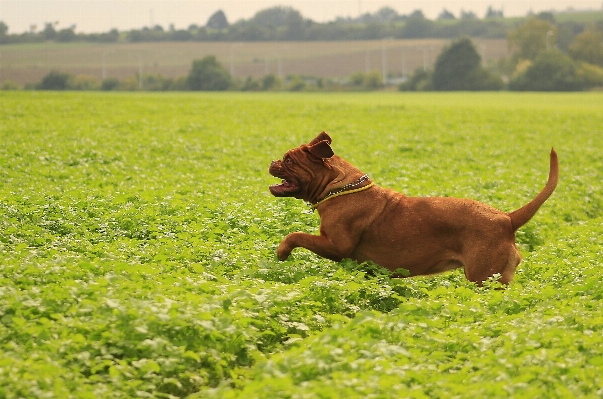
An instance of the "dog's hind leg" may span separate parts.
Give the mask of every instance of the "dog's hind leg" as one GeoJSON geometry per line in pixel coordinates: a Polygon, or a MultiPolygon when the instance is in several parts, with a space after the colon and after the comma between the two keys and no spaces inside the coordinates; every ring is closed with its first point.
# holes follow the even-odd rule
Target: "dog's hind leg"
{"type": "Polygon", "coordinates": [[[514,242],[509,250],[509,254],[508,261],[505,267],[501,273],[501,277],[499,281],[504,284],[508,284],[513,278],[516,269],[522,259],[520,254],[514,242]]]}
{"type": "Polygon", "coordinates": [[[483,248],[465,257],[464,267],[465,275],[468,280],[476,283],[481,286],[487,279],[497,274],[500,274],[499,282],[506,285],[512,280],[517,266],[521,261],[521,257],[514,243],[498,245],[496,248],[488,247],[483,248]]]}

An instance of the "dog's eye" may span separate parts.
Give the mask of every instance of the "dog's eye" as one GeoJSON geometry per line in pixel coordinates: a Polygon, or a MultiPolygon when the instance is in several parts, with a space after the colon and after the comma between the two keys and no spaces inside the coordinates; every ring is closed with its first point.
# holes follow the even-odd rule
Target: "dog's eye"
{"type": "Polygon", "coordinates": [[[286,157],[284,161],[285,161],[286,164],[293,164],[294,162],[291,157],[286,157]]]}

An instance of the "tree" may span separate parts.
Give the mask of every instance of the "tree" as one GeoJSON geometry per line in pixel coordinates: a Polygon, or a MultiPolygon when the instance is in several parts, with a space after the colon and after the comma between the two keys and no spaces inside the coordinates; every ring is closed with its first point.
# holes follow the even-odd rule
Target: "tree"
{"type": "Polygon", "coordinates": [[[502,80],[498,77],[485,70],[481,66],[481,57],[470,39],[466,38],[462,38],[454,42],[439,54],[435,64],[432,80],[434,90],[500,90],[503,86],[502,80]]]}
{"type": "Polygon", "coordinates": [[[465,20],[473,20],[477,19],[477,15],[474,12],[470,11],[461,10],[460,17],[460,19],[465,20]]]}
{"type": "Polygon", "coordinates": [[[69,42],[77,40],[77,36],[72,28],[68,28],[70,29],[63,29],[57,32],[55,37],[58,42],[69,42]]]}
{"type": "Polygon", "coordinates": [[[435,64],[433,75],[433,86],[435,90],[469,90],[473,89],[472,72],[480,68],[481,58],[470,39],[464,38],[454,42],[448,47],[444,48],[442,52],[439,54],[435,64]]]}
{"type": "Polygon", "coordinates": [[[225,14],[222,10],[218,10],[210,17],[206,24],[207,29],[208,28],[220,30],[225,29],[229,27],[229,23],[228,22],[225,14]]]}
{"type": "Polygon", "coordinates": [[[485,16],[485,18],[503,18],[504,16],[503,11],[501,10],[495,10],[491,7],[493,6],[489,6],[485,16]]]}
{"type": "Polygon", "coordinates": [[[425,19],[425,16],[421,9],[417,9],[415,10],[407,17],[412,18],[421,19],[425,19]]]}
{"type": "Polygon", "coordinates": [[[434,23],[431,21],[426,19],[424,15],[421,10],[415,10],[407,19],[404,26],[402,27],[401,36],[405,38],[420,38],[429,37],[433,30],[434,23]]]}
{"type": "Polygon", "coordinates": [[[385,6],[387,7],[383,7],[377,11],[374,15],[375,19],[380,22],[388,22],[397,20],[400,17],[396,10],[390,7],[385,6]]]}
{"type": "Polygon", "coordinates": [[[555,18],[553,12],[543,11],[536,15],[536,17],[537,19],[550,22],[552,24],[556,23],[555,22],[555,18]]]}
{"type": "Polygon", "coordinates": [[[557,28],[549,21],[536,18],[532,18],[520,26],[516,29],[509,32],[508,37],[508,43],[510,48],[514,50],[516,59],[532,60],[536,58],[540,52],[551,47],[556,43],[557,35],[557,28]]]}
{"type": "Polygon", "coordinates": [[[509,89],[519,91],[567,91],[582,90],[583,84],[577,73],[577,67],[573,60],[558,50],[542,51],[528,66],[525,70],[513,78],[509,83],[509,89]]]}
{"type": "Polygon", "coordinates": [[[453,13],[452,13],[446,9],[443,9],[442,11],[437,18],[437,20],[455,20],[456,18],[453,13]]]}
{"type": "Polygon", "coordinates": [[[304,21],[302,14],[294,10],[290,11],[287,16],[287,39],[292,40],[298,40],[303,39],[303,35],[305,30],[304,21]]]}
{"type": "Polygon", "coordinates": [[[54,24],[52,23],[45,23],[45,27],[43,31],[42,32],[42,36],[47,40],[53,40],[56,36],[56,31],[54,28],[54,24]]]}
{"type": "Polygon", "coordinates": [[[207,56],[202,59],[193,61],[191,70],[187,78],[187,84],[191,90],[214,91],[220,91],[227,90],[231,84],[231,77],[229,73],[217,60],[215,56],[207,56]]]}
{"type": "Polygon", "coordinates": [[[300,12],[290,7],[278,6],[259,11],[255,15],[255,16],[250,20],[260,26],[267,27],[282,27],[289,26],[292,20],[303,21],[303,17],[300,12]]]}
{"type": "Polygon", "coordinates": [[[9,29],[7,25],[2,21],[0,21],[0,36],[3,36],[7,34],[9,29]]]}
{"type": "Polygon", "coordinates": [[[568,52],[574,59],[584,61],[596,65],[603,66],[603,33],[595,28],[591,28],[586,30],[582,33],[576,36],[574,41],[570,46],[568,52]]]}

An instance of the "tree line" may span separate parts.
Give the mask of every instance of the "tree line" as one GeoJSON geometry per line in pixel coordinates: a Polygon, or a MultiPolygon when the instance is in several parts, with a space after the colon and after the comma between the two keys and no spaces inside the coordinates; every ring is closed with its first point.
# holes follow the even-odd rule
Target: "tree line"
{"type": "MultiPolygon", "coordinates": [[[[400,15],[393,8],[385,7],[373,13],[366,13],[356,18],[340,18],[324,23],[319,23],[306,18],[298,11],[290,7],[277,6],[259,11],[251,19],[229,23],[224,11],[218,10],[209,18],[205,25],[192,24],[186,29],[176,29],[173,24],[166,28],[159,25],[121,32],[115,29],[102,33],[76,33],[76,26],[59,29],[57,23],[46,23],[42,29],[32,25],[29,32],[18,34],[9,34],[9,27],[0,20],[0,44],[53,41],[58,42],[86,41],[91,42],[117,42],[190,41],[291,41],[336,40],[372,40],[390,37],[399,39],[442,38],[452,39],[463,36],[491,39],[506,38],[509,29],[517,26],[518,21],[504,18],[503,12],[490,7],[482,19],[471,12],[462,11],[457,17],[445,8],[435,20],[427,19],[421,10],[417,10],[407,15],[400,15]]],[[[568,46],[575,36],[586,29],[587,23],[575,21],[556,24],[558,28],[557,36],[559,47],[568,46]]],[[[537,17],[554,20],[554,13],[541,13],[537,17]]],[[[603,19],[596,24],[603,30],[603,19]]]]}
{"type": "Polygon", "coordinates": [[[603,32],[596,23],[587,26],[584,31],[575,35],[570,43],[561,43],[561,29],[550,16],[545,14],[531,18],[508,32],[508,44],[512,52],[511,56],[503,58],[494,64],[485,67],[473,43],[467,38],[460,39],[443,49],[437,59],[433,70],[418,69],[398,88],[409,91],[428,90],[450,91],[455,90],[498,90],[505,89],[517,91],[575,91],[603,87],[603,32]]]}
{"type": "MultiPolygon", "coordinates": [[[[603,86],[603,31],[595,24],[590,25],[565,46],[565,51],[560,45],[560,28],[547,14],[531,18],[508,32],[508,42],[512,55],[490,65],[483,65],[481,57],[469,37],[463,37],[454,41],[438,55],[433,69],[418,68],[398,86],[399,90],[410,91],[499,90],[562,91],[582,90],[603,86]]],[[[213,55],[194,62],[188,75],[175,79],[167,78],[160,75],[139,75],[122,81],[112,78],[100,82],[91,77],[75,76],[53,70],[37,84],[30,85],[25,89],[62,90],[214,90],[294,90],[334,91],[351,90],[373,90],[382,88],[389,83],[389,76],[382,76],[380,72],[356,73],[343,80],[339,80],[292,75],[283,80],[274,75],[267,75],[260,79],[249,78],[242,80],[234,79],[213,55]]],[[[16,85],[5,82],[3,89],[15,89],[16,85]]]]}

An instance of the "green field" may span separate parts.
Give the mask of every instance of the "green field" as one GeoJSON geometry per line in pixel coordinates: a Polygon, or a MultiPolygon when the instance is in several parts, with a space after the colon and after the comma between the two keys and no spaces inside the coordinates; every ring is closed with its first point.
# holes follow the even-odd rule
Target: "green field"
{"type": "MultiPolygon", "coordinates": [[[[103,77],[124,79],[135,76],[140,70],[145,74],[160,74],[174,79],[188,74],[193,60],[213,54],[236,79],[244,79],[248,76],[261,77],[271,73],[283,77],[293,74],[333,78],[345,78],[356,72],[364,72],[368,70],[383,71],[384,53],[387,74],[409,74],[418,67],[432,66],[441,50],[451,40],[441,39],[407,40],[320,41],[306,42],[172,42],[99,44],[95,43],[55,43],[8,45],[0,45],[0,87],[4,81],[12,81],[20,85],[38,82],[52,70],[93,77],[99,80],[103,77]]],[[[485,63],[492,63],[507,55],[509,51],[506,40],[474,39],[476,46],[485,63]]]]}
{"type": "Polygon", "coordinates": [[[191,396],[195,398],[409,398],[498,397],[533,398],[602,397],[603,386],[603,93],[547,94],[480,93],[250,94],[168,94],[0,92],[0,398],[174,398],[191,396]],[[334,152],[351,161],[379,184],[411,195],[472,197],[506,211],[515,210],[533,198],[547,180],[549,149],[554,145],[560,159],[560,179],[556,192],[517,236],[524,260],[508,290],[498,290],[494,281],[481,288],[465,281],[462,270],[425,278],[393,279],[375,266],[325,260],[299,248],[287,262],[277,262],[274,252],[281,239],[290,231],[317,232],[319,218],[297,200],[272,198],[267,186],[276,182],[267,172],[269,162],[323,130],[332,135],[334,152]]]}

